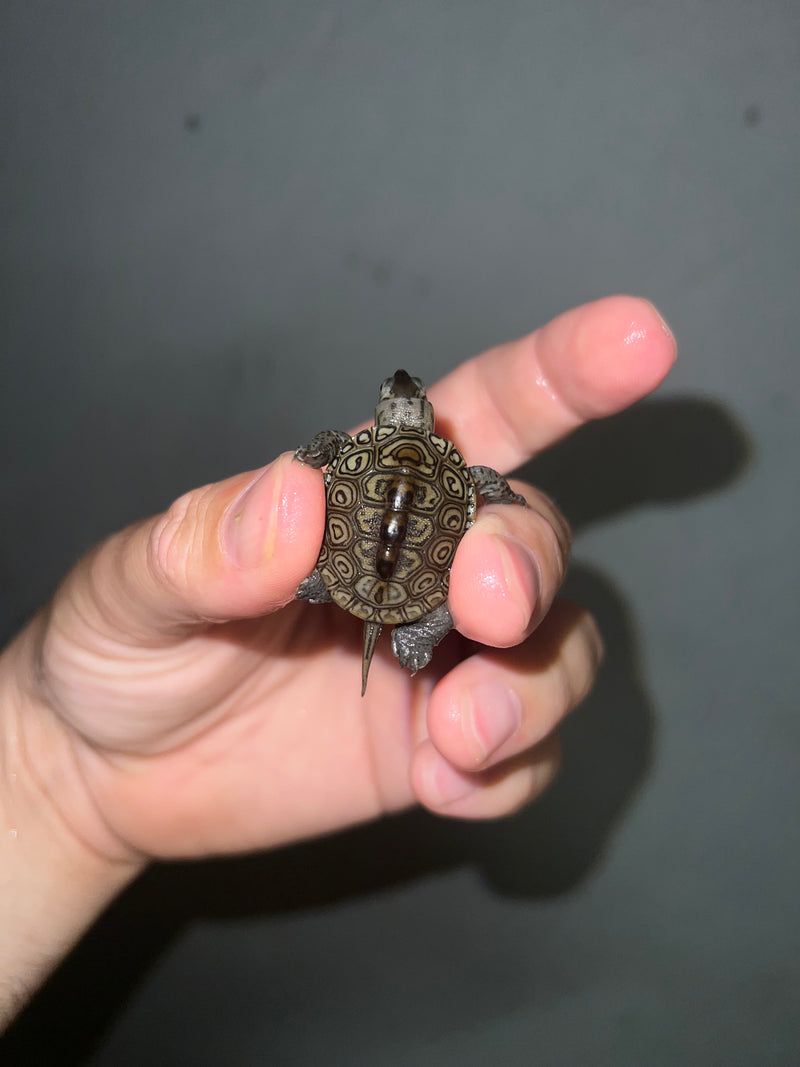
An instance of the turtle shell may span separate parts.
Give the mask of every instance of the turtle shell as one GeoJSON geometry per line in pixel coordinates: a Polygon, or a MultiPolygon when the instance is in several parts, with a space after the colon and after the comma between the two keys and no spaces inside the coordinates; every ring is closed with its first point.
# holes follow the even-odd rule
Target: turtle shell
{"type": "Polygon", "coordinates": [[[465,461],[451,441],[435,434],[396,426],[372,426],[345,443],[326,471],[326,528],[317,568],[332,598],[341,607],[364,621],[391,624],[412,622],[441,604],[447,597],[450,570],[459,541],[474,520],[476,501],[475,487],[465,461]],[[381,526],[387,514],[387,500],[399,477],[414,488],[405,515],[405,536],[398,549],[393,573],[386,581],[379,576],[377,567],[381,526]]]}

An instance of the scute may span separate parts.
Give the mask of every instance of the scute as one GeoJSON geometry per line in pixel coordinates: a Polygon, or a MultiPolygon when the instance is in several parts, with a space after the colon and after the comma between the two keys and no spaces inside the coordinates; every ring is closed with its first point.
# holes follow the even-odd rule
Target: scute
{"type": "Polygon", "coordinates": [[[445,438],[413,429],[383,426],[362,430],[342,450],[326,471],[327,518],[325,536],[317,567],[329,592],[336,604],[365,621],[393,624],[413,622],[447,600],[450,568],[461,537],[475,519],[475,489],[462,455],[445,438]],[[409,515],[405,540],[400,548],[394,573],[387,582],[378,577],[375,564],[380,525],[385,508],[386,493],[393,477],[409,469],[418,488],[417,500],[409,515]]]}

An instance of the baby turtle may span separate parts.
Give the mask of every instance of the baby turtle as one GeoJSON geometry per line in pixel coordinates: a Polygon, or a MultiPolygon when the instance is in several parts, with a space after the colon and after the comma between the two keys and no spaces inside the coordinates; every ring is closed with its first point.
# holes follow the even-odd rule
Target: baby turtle
{"type": "Polygon", "coordinates": [[[527,504],[493,468],[467,465],[453,443],[434,433],[434,414],[421,381],[401,369],[382,383],[375,413],[375,425],[352,436],[342,431],[322,431],[295,453],[295,458],[315,468],[326,467],[326,527],[316,569],[299,586],[297,597],[315,604],[333,602],[364,621],[362,697],[365,691],[370,664],[383,624],[393,624],[392,650],[402,666],[415,672],[428,664],[434,647],[454,625],[447,603],[450,570],[460,539],[474,521],[477,495],[488,503],[527,504]]]}

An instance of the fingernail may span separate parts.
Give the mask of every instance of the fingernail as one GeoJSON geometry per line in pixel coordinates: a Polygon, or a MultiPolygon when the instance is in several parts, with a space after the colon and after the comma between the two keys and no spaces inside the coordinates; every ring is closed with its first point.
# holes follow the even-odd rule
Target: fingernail
{"type": "Polygon", "coordinates": [[[487,680],[471,687],[462,697],[461,723],[465,738],[478,763],[482,763],[512,737],[519,729],[522,719],[521,701],[515,690],[499,680],[487,680]]]}
{"type": "Polygon", "coordinates": [[[541,574],[540,563],[534,552],[519,539],[509,535],[505,535],[497,538],[500,563],[510,597],[520,612],[520,627],[524,630],[527,626],[539,600],[541,588],[541,574]]]}
{"type": "Polygon", "coordinates": [[[456,770],[452,765],[440,757],[430,768],[428,774],[430,792],[434,801],[444,805],[469,796],[477,791],[479,784],[474,775],[456,770]]]}
{"type": "Polygon", "coordinates": [[[277,532],[277,513],[281,495],[283,465],[276,461],[267,466],[229,507],[222,526],[222,537],[226,551],[237,565],[243,568],[259,566],[273,554],[277,532]]]}
{"type": "Polygon", "coordinates": [[[669,340],[671,340],[674,344],[674,333],[661,312],[651,301],[646,301],[648,303],[655,313],[659,320],[662,330],[669,340]]]}

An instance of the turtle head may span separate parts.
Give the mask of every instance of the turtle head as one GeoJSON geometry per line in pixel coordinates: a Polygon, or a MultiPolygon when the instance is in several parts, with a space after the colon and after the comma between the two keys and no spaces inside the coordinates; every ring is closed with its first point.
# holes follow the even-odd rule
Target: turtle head
{"type": "Polygon", "coordinates": [[[434,417],[432,405],[428,402],[424,385],[419,378],[412,377],[404,370],[397,370],[393,376],[385,379],[381,386],[375,413],[375,426],[394,426],[432,432],[434,428],[434,417]]]}

